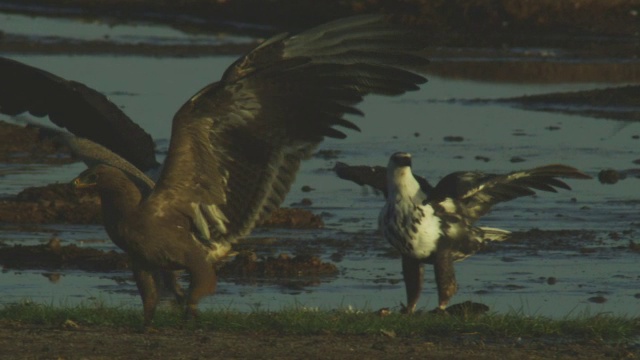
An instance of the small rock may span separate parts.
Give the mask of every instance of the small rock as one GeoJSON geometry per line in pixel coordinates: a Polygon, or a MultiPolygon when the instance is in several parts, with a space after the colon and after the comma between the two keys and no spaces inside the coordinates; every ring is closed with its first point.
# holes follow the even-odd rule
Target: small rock
{"type": "Polygon", "coordinates": [[[482,315],[490,310],[489,306],[485,305],[485,304],[467,301],[461,303],[455,304],[447,307],[446,311],[449,315],[465,317],[482,315]]]}
{"type": "Polygon", "coordinates": [[[61,242],[59,238],[55,237],[52,237],[47,244],[47,247],[54,253],[59,254],[61,250],[61,242]]]}
{"type": "Polygon", "coordinates": [[[464,141],[464,138],[461,136],[446,136],[442,139],[447,142],[460,142],[464,141]]]}
{"type": "Polygon", "coordinates": [[[319,150],[313,155],[314,157],[323,159],[328,160],[334,159],[338,158],[341,152],[340,150],[319,150]]]}
{"type": "Polygon", "coordinates": [[[517,163],[524,162],[527,161],[523,158],[518,156],[515,156],[510,159],[511,164],[512,163],[517,163]]]}
{"type": "Polygon", "coordinates": [[[607,169],[605,170],[601,170],[598,175],[598,180],[603,184],[614,184],[618,182],[621,178],[621,177],[620,173],[615,170],[611,169],[607,169]]]}
{"type": "Polygon", "coordinates": [[[312,200],[308,198],[302,198],[299,204],[302,206],[311,206],[312,204],[312,200]]]}
{"type": "Polygon", "coordinates": [[[330,255],[330,259],[335,262],[340,262],[343,260],[344,256],[344,254],[339,252],[336,252],[330,255]]]}
{"type": "Polygon", "coordinates": [[[548,277],[547,280],[547,284],[550,285],[555,285],[557,283],[557,279],[554,277],[548,277]]]}
{"type": "Polygon", "coordinates": [[[301,191],[304,192],[310,192],[314,190],[315,190],[315,189],[307,185],[303,185],[305,186],[302,186],[301,191]]]}
{"type": "Polygon", "coordinates": [[[61,277],[61,274],[59,273],[43,273],[42,275],[47,278],[52,283],[58,283],[61,277]]]}
{"type": "Polygon", "coordinates": [[[507,285],[503,287],[507,290],[513,291],[516,290],[520,290],[525,288],[525,286],[513,284],[507,284],[507,285]]]}
{"type": "Polygon", "coordinates": [[[607,300],[605,297],[601,296],[595,296],[590,298],[587,300],[593,303],[596,303],[601,304],[606,302],[607,300]]]}
{"type": "Polygon", "coordinates": [[[382,335],[383,335],[390,338],[395,338],[396,336],[396,335],[395,331],[391,330],[387,330],[381,329],[380,331],[382,335]]]}
{"type": "Polygon", "coordinates": [[[476,158],[475,159],[480,161],[489,162],[490,160],[490,158],[483,156],[479,155],[474,157],[476,158]]]}
{"type": "Polygon", "coordinates": [[[73,321],[68,319],[63,323],[62,327],[66,329],[74,329],[74,330],[79,328],[80,327],[77,323],[73,321]]]}

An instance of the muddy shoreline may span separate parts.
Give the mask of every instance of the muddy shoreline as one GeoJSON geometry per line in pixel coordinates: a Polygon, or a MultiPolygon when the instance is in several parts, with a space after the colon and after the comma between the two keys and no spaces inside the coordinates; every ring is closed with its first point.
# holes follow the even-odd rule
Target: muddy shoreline
{"type": "MultiPolygon", "coordinates": [[[[588,1],[571,0],[560,2],[549,0],[522,3],[508,0],[451,1],[447,2],[411,0],[400,3],[394,0],[322,2],[308,0],[294,1],[229,0],[223,1],[188,0],[165,2],[126,0],[113,1],[97,0],[86,1],[74,0],[57,1],[49,0],[2,0],[0,4],[0,12],[33,16],[61,17],[103,22],[111,25],[126,24],[162,24],[190,33],[235,34],[261,39],[282,32],[297,31],[338,18],[360,14],[383,13],[425,34],[433,51],[443,48],[459,48],[471,50],[485,48],[497,50],[522,47],[559,49],[583,57],[636,59],[640,49],[640,33],[638,29],[640,0],[588,1]]],[[[118,44],[106,39],[99,41],[85,41],[47,36],[24,37],[7,31],[0,34],[1,53],[34,53],[137,54],[151,56],[195,56],[221,54],[241,54],[255,46],[254,42],[243,44],[230,43],[219,45],[162,46],[151,44],[118,44]]]]}
{"type": "Polygon", "coordinates": [[[411,0],[400,3],[394,0],[322,2],[307,0],[295,1],[227,0],[223,1],[185,0],[166,2],[127,0],[67,0],[63,1],[47,0],[3,0],[0,4],[0,11],[35,15],[95,18],[106,18],[113,22],[140,21],[170,24],[179,28],[204,31],[223,28],[263,32],[287,31],[310,27],[336,18],[366,13],[380,13],[389,14],[406,23],[421,27],[436,35],[449,34],[448,44],[457,37],[462,41],[478,44],[478,40],[488,41],[494,34],[512,36],[516,34],[522,38],[539,36],[545,34],[616,36],[638,37],[638,0],[592,1],[571,0],[567,1],[541,0],[533,2],[516,2],[508,0],[450,1],[446,2],[411,0]]]}
{"type": "Polygon", "coordinates": [[[162,329],[150,334],[146,334],[126,329],[82,325],[71,328],[21,324],[3,321],[0,325],[0,347],[4,350],[6,359],[62,358],[67,359],[143,359],[153,358],[174,359],[200,359],[215,358],[238,359],[298,359],[302,358],[325,359],[419,359],[427,357],[431,359],[517,359],[634,359],[638,354],[638,346],[597,341],[561,341],[542,339],[492,338],[477,334],[469,334],[446,338],[433,335],[406,337],[390,337],[383,334],[366,336],[329,334],[307,336],[275,334],[213,333],[200,330],[162,329]]]}

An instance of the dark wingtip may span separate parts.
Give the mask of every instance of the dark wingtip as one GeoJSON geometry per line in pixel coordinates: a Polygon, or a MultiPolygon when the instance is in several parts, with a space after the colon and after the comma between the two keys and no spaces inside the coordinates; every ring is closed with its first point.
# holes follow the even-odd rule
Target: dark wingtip
{"type": "Polygon", "coordinates": [[[562,164],[552,164],[538,168],[544,171],[548,171],[551,176],[567,178],[578,179],[593,179],[593,177],[581,171],[576,168],[566,165],[562,164]]]}

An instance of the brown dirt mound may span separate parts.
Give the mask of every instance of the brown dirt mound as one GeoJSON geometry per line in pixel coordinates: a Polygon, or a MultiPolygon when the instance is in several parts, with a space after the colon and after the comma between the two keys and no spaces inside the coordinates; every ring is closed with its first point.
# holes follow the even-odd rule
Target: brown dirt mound
{"type": "Polygon", "coordinates": [[[233,22],[266,25],[278,32],[304,28],[336,18],[365,13],[382,13],[396,14],[407,22],[424,26],[436,34],[463,34],[476,40],[486,40],[487,34],[500,33],[525,35],[534,32],[541,32],[561,34],[582,34],[637,35],[639,0],[541,0],[531,1],[509,0],[435,0],[431,1],[417,0],[369,0],[327,1],[305,0],[290,1],[282,0],[217,0],[144,1],[136,0],[70,0],[62,1],[40,0],[13,0],[3,2],[16,4],[11,9],[16,12],[50,14],[72,14],[76,16],[89,16],[110,17],[121,20],[143,20],[167,23],[189,28],[208,29],[233,26],[233,22]]]}
{"type": "Polygon", "coordinates": [[[55,143],[49,139],[41,139],[39,129],[29,126],[24,127],[0,121],[0,162],[5,163],[12,163],[27,164],[36,163],[57,164],[74,162],[75,160],[70,157],[68,149],[55,143]]]}
{"type": "Polygon", "coordinates": [[[57,326],[29,325],[3,320],[0,324],[0,348],[4,349],[3,359],[146,359],[154,358],[169,359],[352,359],[504,359],[636,359],[640,352],[637,346],[596,341],[571,341],[541,339],[491,338],[478,333],[447,337],[422,334],[410,337],[402,337],[391,334],[361,335],[293,335],[258,333],[233,333],[178,329],[160,329],[152,333],[143,333],[129,329],[68,323],[57,326]]]}
{"type": "MultiPolygon", "coordinates": [[[[100,203],[99,198],[95,192],[86,190],[77,191],[67,184],[52,184],[48,186],[27,188],[14,197],[0,200],[0,222],[18,224],[60,223],[87,224],[101,224],[100,203]]],[[[292,228],[322,228],[324,224],[322,218],[305,209],[291,208],[281,208],[275,210],[270,218],[265,221],[261,226],[292,228]]]]}
{"type": "MultiPolygon", "coordinates": [[[[0,247],[0,263],[4,268],[57,270],[64,269],[78,269],[86,271],[105,272],[130,269],[127,255],[121,252],[84,248],[73,245],[62,245],[58,238],[52,238],[47,245],[24,246],[19,245],[0,247]]],[[[328,276],[338,274],[338,269],[334,264],[321,261],[319,257],[308,255],[299,255],[292,257],[286,254],[281,254],[276,257],[261,257],[250,251],[242,251],[229,262],[221,264],[218,271],[221,277],[230,276],[238,278],[287,278],[302,276],[328,276]]]]}

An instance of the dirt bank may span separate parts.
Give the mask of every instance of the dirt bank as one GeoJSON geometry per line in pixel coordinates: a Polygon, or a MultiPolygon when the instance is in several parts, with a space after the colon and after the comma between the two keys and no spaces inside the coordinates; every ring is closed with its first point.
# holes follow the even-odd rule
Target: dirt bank
{"type": "Polygon", "coordinates": [[[488,338],[480,334],[468,334],[447,338],[430,335],[407,337],[394,337],[381,334],[366,336],[324,335],[298,336],[260,333],[240,334],[196,330],[164,329],[148,334],[139,333],[131,330],[98,326],[62,326],[55,328],[6,322],[0,322],[0,344],[4,359],[146,359],[152,358],[173,359],[332,359],[470,359],[593,359],[636,359],[640,354],[638,346],[589,341],[553,341],[549,339],[530,339],[488,338]]]}
{"type": "Polygon", "coordinates": [[[4,0],[0,10],[25,13],[53,15],[109,17],[115,20],[141,20],[167,23],[194,29],[208,29],[226,27],[240,28],[239,23],[244,24],[243,29],[257,31],[279,31],[306,28],[335,18],[364,13],[380,13],[395,14],[405,22],[424,27],[434,33],[460,37],[460,41],[469,42],[461,37],[471,36],[476,40],[487,41],[488,35],[526,36],[534,34],[581,35],[612,35],[638,36],[639,0],[548,0],[526,1],[509,0],[441,1],[408,0],[400,2],[393,0],[371,0],[325,1],[303,0],[294,1],[232,0],[217,1],[199,0],[161,1],[118,0],[4,0]]]}

